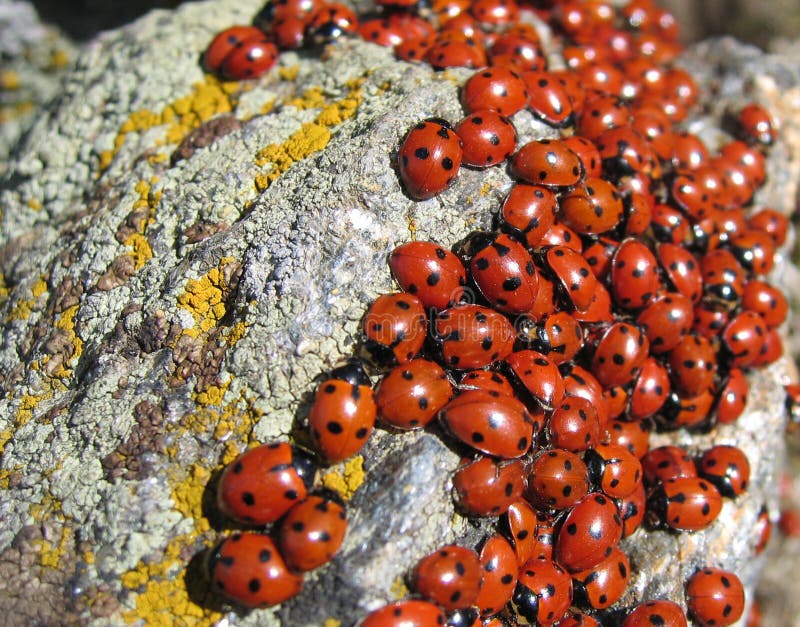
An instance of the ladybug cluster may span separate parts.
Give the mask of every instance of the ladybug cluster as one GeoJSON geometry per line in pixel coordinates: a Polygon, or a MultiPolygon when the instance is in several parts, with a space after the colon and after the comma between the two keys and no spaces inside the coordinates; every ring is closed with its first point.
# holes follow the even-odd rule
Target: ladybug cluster
{"type": "MultiPolygon", "coordinates": [[[[378,14],[361,19],[348,7],[311,0],[284,0],[267,5],[252,25],[229,28],[214,39],[205,55],[205,67],[236,79],[258,76],[274,64],[279,50],[314,45],[348,34],[393,48],[398,59],[444,67],[460,66],[478,69],[460,88],[465,117],[456,123],[429,117],[408,130],[395,155],[402,189],[415,201],[430,199],[457,184],[460,168],[506,167],[514,182],[496,213],[492,230],[474,232],[450,248],[434,241],[411,241],[392,250],[388,262],[399,291],[377,297],[364,315],[358,354],[319,383],[307,422],[313,453],[277,441],[249,450],[224,469],[217,494],[220,510],[238,523],[257,528],[224,538],[210,554],[210,578],[219,592],[242,607],[268,607],[298,594],[304,573],[332,560],[348,527],[343,502],[317,487],[316,466],[338,463],[360,452],[377,423],[391,433],[426,428],[463,454],[452,476],[453,500],[463,516],[482,521],[492,532],[475,548],[447,544],[421,559],[408,578],[413,597],[387,605],[362,618],[361,627],[409,625],[687,625],[683,608],[669,600],[653,600],[628,609],[615,607],[627,589],[633,567],[619,543],[642,525],[672,533],[691,533],[708,527],[720,512],[723,498],[735,499],[747,489],[750,471],[746,454],[727,444],[690,452],[671,445],[650,449],[651,430],[707,430],[736,421],[748,400],[747,370],[771,364],[783,353],[778,329],[787,314],[787,299],[766,280],[789,224],[778,211],[753,205],[754,192],[766,181],[765,153],[776,138],[776,127],[765,108],[752,103],[732,114],[737,136],[711,148],[682,125],[698,102],[699,90],[691,76],[673,63],[680,50],[674,18],[648,0],[634,0],[618,8],[603,0],[449,0],[376,2],[378,14]],[[524,109],[557,131],[560,138],[518,144],[513,116],[524,109]],[[549,23],[566,68],[551,70],[532,17],[549,23]]],[[[699,568],[686,585],[685,606],[698,625],[729,625],[742,617],[745,595],[737,576],[709,565],[699,568]]],[[[762,550],[772,528],[765,508],[759,520],[762,550]]]]}

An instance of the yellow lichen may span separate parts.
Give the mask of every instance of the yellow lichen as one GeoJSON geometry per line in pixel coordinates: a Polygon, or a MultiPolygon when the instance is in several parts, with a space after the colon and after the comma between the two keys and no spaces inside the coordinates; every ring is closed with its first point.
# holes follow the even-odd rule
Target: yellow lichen
{"type": "Polygon", "coordinates": [[[406,597],[409,591],[404,581],[403,577],[397,577],[393,582],[390,588],[390,593],[394,599],[398,600],[406,597]]]}
{"type": "Polygon", "coordinates": [[[50,62],[49,67],[52,69],[60,69],[66,67],[70,62],[70,58],[67,52],[60,49],[56,49],[51,52],[50,58],[50,62]]]}
{"type": "Polygon", "coordinates": [[[8,287],[5,282],[4,274],[0,271],[0,303],[7,299],[8,295],[9,295],[10,291],[8,287]]]}
{"type": "Polygon", "coordinates": [[[364,458],[360,455],[356,455],[345,462],[341,470],[332,470],[323,475],[321,480],[324,487],[335,491],[341,495],[344,500],[349,500],[358,488],[363,484],[365,477],[363,466],[364,458]]]}
{"type": "Polygon", "coordinates": [[[38,211],[42,209],[42,204],[39,200],[35,198],[30,198],[26,203],[27,206],[31,209],[35,211],[38,211]]]}
{"type": "Polygon", "coordinates": [[[69,540],[72,536],[72,531],[68,525],[64,524],[61,528],[61,536],[56,544],[52,544],[46,540],[41,540],[39,548],[39,562],[42,567],[57,569],[63,564],[63,558],[67,552],[69,540]]]}
{"type": "Polygon", "coordinates": [[[323,623],[323,627],[340,627],[342,623],[341,622],[340,620],[333,618],[327,618],[323,623]]]}
{"type": "Polygon", "coordinates": [[[186,282],[184,293],[177,297],[178,306],[191,313],[196,323],[194,328],[184,329],[184,333],[192,337],[196,337],[216,326],[225,314],[226,310],[223,300],[225,286],[224,266],[234,262],[233,257],[225,257],[220,260],[218,268],[213,268],[205,275],[198,279],[191,279],[186,282]]]}
{"type": "Polygon", "coordinates": [[[138,233],[133,233],[123,243],[133,249],[130,255],[134,261],[134,266],[136,270],[142,268],[149,259],[153,258],[153,254],[152,249],[146,237],[138,233]]]}
{"type": "Polygon", "coordinates": [[[0,89],[9,90],[15,90],[19,88],[21,84],[21,81],[19,75],[16,71],[10,69],[0,72],[0,89]]]}
{"type": "MultiPolygon", "coordinates": [[[[81,356],[83,349],[83,340],[75,333],[75,324],[74,319],[78,309],[78,305],[74,305],[67,309],[55,320],[54,327],[65,332],[67,340],[71,343],[73,350],[69,363],[77,361],[81,356]]],[[[53,376],[62,379],[69,377],[72,373],[65,362],[58,367],[53,376]]],[[[47,363],[45,358],[42,363],[47,363]]]]}
{"type": "Polygon", "coordinates": [[[278,70],[278,75],[281,80],[288,81],[294,81],[298,75],[299,69],[299,63],[289,67],[280,67],[278,70]]]}
{"type": "Polygon", "coordinates": [[[321,87],[312,87],[304,92],[300,97],[294,98],[286,102],[286,105],[294,107],[299,110],[313,109],[323,107],[327,102],[323,91],[321,87]]]}
{"type": "Polygon", "coordinates": [[[128,135],[132,133],[140,133],[158,126],[167,125],[162,143],[179,144],[188,133],[213,117],[233,110],[237,101],[236,94],[243,89],[238,83],[224,83],[207,74],[204,82],[196,82],[191,93],[168,104],[159,112],[144,109],[132,113],[120,127],[115,138],[113,148],[101,153],[99,167],[101,172],[108,168],[116,155],[124,144],[128,135]]]}

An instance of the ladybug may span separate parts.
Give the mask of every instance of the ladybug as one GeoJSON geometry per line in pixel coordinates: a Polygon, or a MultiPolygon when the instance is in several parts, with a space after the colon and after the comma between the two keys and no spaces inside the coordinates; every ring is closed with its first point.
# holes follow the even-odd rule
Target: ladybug
{"type": "Polygon", "coordinates": [[[508,319],[495,310],[478,305],[466,304],[445,309],[438,314],[434,323],[435,337],[440,342],[443,362],[451,369],[469,369],[480,368],[505,358],[511,353],[515,339],[515,331],[508,319]]]}
{"type": "Polygon", "coordinates": [[[612,419],[617,419],[625,412],[628,405],[629,398],[628,390],[622,386],[615,386],[604,390],[604,395],[609,412],[609,417],[612,419]]]}
{"type": "Polygon", "coordinates": [[[434,43],[434,38],[427,36],[408,38],[395,46],[394,51],[396,57],[401,60],[409,62],[422,62],[427,56],[434,43]]]}
{"type": "Polygon", "coordinates": [[[511,172],[514,177],[529,183],[553,187],[568,187],[576,185],[582,181],[585,176],[585,169],[578,155],[560,140],[539,140],[530,142],[522,146],[514,155],[511,162],[511,172]]]}
{"type": "Polygon", "coordinates": [[[538,35],[529,33],[516,33],[510,30],[498,35],[490,47],[488,55],[491,67],[506,67],[518,73],[529,71],[535,71],[545,68],[546,60],[539,41],[538,35]]]}
{"type": "Polygon", "coordinates": [[[672,133],[672,140],[671,151],[669,159],[675,170],[696,170],[708,164],[710,160],[710,156],[707,148],[705,144],[696,134],[684,131],[672,133]]]}
{"type": "Polygon", "coordinates": [[[675,479],[670,479],[662,482],[651,495],[648,503],[648,507],[658,519],[662,521],[671,528],[676,530],[697,531],[706,528],[717,518],[722,506],[721,496],[714,485],[702,478],[690,477],[683,477],[675,479]]]}
{"type": "Polygon", "coordinates": [[[701,428],[709,423],[710,411],[714,401],[714,395],[712,389],[707,389],[694,396],[688,396],[673,389],[661,410],[656,416],[657,421],[666,429],[683,427],[688,428],[701,428]]]}
{"type": "Polygon", "coordinates": [[[635,381],[628,408],[629,417],[634,420],[639,420],[650,417],[659,411],[666,401],[670,392],[670,386],[669,375],[664,365],[653,357],[647,357],[643,363],[640,372],[635,381]]]}
{"type": "Polygon", "coordinates": [[[536,531],[539,524],[540,511],[533,508],[527,501],[521,500],[510,505],[500,521],[501,529],[506,532],[514,550],[517,562],[520,567],[531,558],[538,557],[541,550],[538,534],[536,531]]]}
{"type": "Polygon", "coordinates": [[[421,241],[414,241],[395,247],[390,256],[390,267],[393,275],[403,291],[415,295],[426,308],[444,309],[461,299],[466,281],[466,272],[458,257],[435,242],[421,241]]]}
{"type": "Polygon", "coordinates": [[[560,217],[568,225],[581,234],[600,234],[615,228],[621,221],[624,210],[621,196],[613,184],[601,178],[586,178],[580,186],[561,197],[560,204],[561,212],[560,217]]]}
{"type": "Polygon", "coordinates": [[[456,545],[447,545],[424,557],[417,563],[413,576],[413,585],[420,594],[448,611],[468,607],[474,604],[477,599],[481,581],[481,566],[479,558],[475,551],[456,545]]]}
{"type": "Polygon", "coordinates": [[[608,291],[599,281],[596,285],[596,291],[590,306],[584,311],[577,310],[570,312],[572,317],[577,321],[584,324],[592,326],[613,321],[614,317],[611,311],[611,297],[608,291]]]}
{"type": "Polygon", "coordinates": [[[539,248],[545,249],[555,246],[563,246],[572,250],[580,254],[583,252],[583,244],[578,233],[557,218],[553,224],[543,236],[539,248]]]}
{"type": "Polygon", "coordinates": [[[638,459],[626,448],[617,444],[600,444],[587,451],[584,458],[593,484],[598,486],[605,494],[614,498],[620,498],[630,495],[642,479],[642,466],[638,459]]]}
{"type": "Polygon", "coordinates": [[[453,479],[454,501],[466,515],[482,517],[497,516],[506,512],[511,504],[519,500],[524,488],[523,464],[521,460],[496,460],[490,457],[480,456],[474,460],[464,460],[454,474],[453,479]]]}
{"type": "Polygon", "coordinates": [[[307,27],[307,32],[310,39],[315,45],[321,45],[348,34],[356,33],[359,25],[358,18],[353,10],[345,4],[334,2],[325,2],[320,9],[313,13],[307,27]]]}
{"type": "Polygon", "coordinates": [[[444,191],[453,184],[462,161],[462,141],[447,121],[437,118],[429,118],[415,125],[406,135],[399,149],[397,158],[400,178],[407,193],[413,200],[423,200],[428,199],[444,191]]]}
{"type": "Polygon", "coordinates": [[[305,32],[309,20],[307,16],[294,14],[290,12],[280,12],[270,24],[268,31],[270,37],[275,43],[279,50],[292,50],[302,48],[305,44],[305,32]]]}
{"type": "Polygon", "coordinates": [[[719,389],[716,396],[716,419],[718,423],[725,424],[730,424],[736,421],[743,412],[747,403],[749,388],[749,384],[742,370],[738,368],[731,368],[726,379],[719,389]]]}
{"type": "Polygon", "coordinates": [[[644,479],[647,484],[653,486],[666,481],[683,478],[697,478],[697,470],[694,462],[685,450],[677,446],[671,445],[665,445],[651,450],[641,459],[644,479]]]}
{"type": "Polygon", "coordinates": [[[546,410],[550,410],[559,405],[565,393],[565,385],[557,364],[541,353],[531,350],[523,350],[511,353],[505,361],[513,378],[535,399],[540,406],[546,410]]]}
{"type": "Polygon", "coordinates": [[[741,582],[735,574],[718,568],[706,567],[697,571],[689,580],[686,587],[686,598],[689,612],[696,621],[704,627],[713,625],[717,627],[735,624],[743,614],[745,603],[745,593],[741,582]]]}
{"type": "Polygon", "coordinates": [[[695,396],[711,387],[717,367],[717,354],[712,344],[706,337],[695,334],[688,334],[668,353],[668,361],[673,377],[674,384],[687,396],[695,396]]]}
{"type": "Polygon", "coordinates": [[[591,364],[591,370],[601,385],[608,387],[619,385],[625,385],[634,379],[638,374],[649,350],[649,342],[646,336],[636,325],[623,322],[615,322],[606,328],[596,345],[591,364]]]}
{"type": "Polygon", "coordinates": [[[767,329],[762,317],[753,311],[743,311],[733,318],[722,332],[722,346],[726,360],[732,367],[741,368],[746,368],[755,364],[764,347],[767,335],[767,329]]]}
{"type": "Polygon", "coordinates": [[[571,604],[573,595],[572,579],[562,566],[551,560],[539,558],[530,559],[521,567],[516,588],[512,597],[512,606],[517,615],[517,623],[521,625],[540,625],[544,627],[552,625],[563,616],[571,604]]]}
{"type": "Polygon", "coordinates": [[[621,627],[651,627],[655,625],[661,625],[665,627],[687,627],[687,623],[685,614],[683,610],[678,604],[668,600],[653,600],[639,604],[630,611],[622,623],[621,627]]]}
{"type": "Polygon", "coordinates": [[[445,616],[442,610],[436,605],[427,601],[419,600],[406,600],[388,604],[372,612],[358,623],[359,627],[420,627],[445,626],[445,616]]]}
{"type": "Polygon", "coordinates": [[[750,215],[747,221],[749,227],[766,233],[770,236],[777,247],[781,246],[785,243],[789,224],[789,219],[784,215],[774,209],[768,208],[763,208],[750,215]]]}
{"type": "Polygon", "coordinates": [[[584,342],[582,326],[567,312],[559,311],[545,316],[540,325],[536,326],[536,336],[530,339],[531,347],[546,355],[550,360],[558,365],[571,361],[583,347],[584,342]]]}
{"type": "Polygon", "coordinates": [[[609,419],[608,409],[603,394],[603,389],[600,383],[593,374],[581,366],[574,363],[564,377],[565,386],[567,395],[581,397],[588,401],[592,405],[596,412],[600,428],[604,428],[609,419]]]}
{"type": "Polygon", "coordinates": [[[441,410],[439,417],[448,432],[464,443],[486,454],[504,458],[515,458],[524,455],[529,449],[539,425],[531,416],[525,406],[514,398],[499,396],[495,397],[488,393],[477,391],[469,391],[463,393],[451,401],[441,410]]]}
{"type": "Polygon", "coordinates": [[[648,420],[640,420],[633,422],[626,420],[619,419],[609,420],[602,435],[601,442],[605,444],[616,444],[622,446],[632,453],[640,461],[649,450],[649,441],[651,426],[648,420]]]}
{"type": "Polygon", "coordinates": [[[636,239],[627,239],[619,245],[612,261],[611,274],[611,290],[615,303],[626,309],[640,309],[648,303],[660,286],[660,280],[657,270],[658,264],[654,255],[644,243],[636,239]]]}
{"type": "Polygon", "coordinates": [[[303,584],[303,576],[289,570],[272,538],[264,533],[244,532],[234,534],[218,543],[210,553],[209,568],[212,586],[225,597],[245,608],[265,608],[279,604],[299,594],[303,584]]]}
{"type": "MultiPolygon", "coordinates": [[[[630,118],[630,112],[628,106],[617,96],[598,94],[585,102],[577,121],[577,128],[580,135],[593,142],[597,140],[604,131],[627,124],[630,118]]],[[[598,149],[597,156],[601,161],[600,154],[598,149]]]]}
{"type": "Polygon", "coordinates": [[[470,238],[470,246],[476,250],[470,264],[470,274],[481,293],[495,309],[507,313],[518,314],[528,312],[534,304],[538,287],[538,274],[531,256],[523,246],[506,234],[491,235],[479,233],[470,238]]]}
{"type": "Polygon", "coordinates": [[[754,186],[758,187],[762,185],[766,179],[766,157],[759,149],[752,147],[741,141],[731,141],[719,148],[720,157],[743,168],[747,178],[751,181],[754,186]]]}
{"type": "Polygon", "coordinates": [[[487,68],[475,73],[465,82],[461,95],[461,101],[468,113],[485,109],[492,109],[501,115],[509,117],[526,107],[528,96],[526,84],[517,72],[507,67],[495,66],[487,68]]]}
{"type": "Polygon", "coordinates": [[[637,324],[641,327],[650,344],[650,352],[656,355],[667,353],[681,344],[693,326],[695,310],[690,299],[682,294],[675,292],[668,292],[657,296],[639,313],[636,319],[637,324]]]}
{"type": "Polygon", "coordinates": [[[602,176],[602,162],[599,151],[593,141],[581,135],[573,135],[560,140],[578,156],[584,166],[587,178],[598,178],[602,176]]]}
{"type": "Polygon", "coordinates": [[[596,446],[600,438],[600,425],[597,408],[588,400],[579,396],[566,396],[554,410],[547,421],[547,433],[553,446],[573,452],[580,452],[596,446]]]}
{"type": "Polygon", "coordinates": [[[373,18],[360,23],[356,32],[359,37],[366,41],[387,47],[395,47],[401,45],[405,38],[405,32],[400,24],[393,22],[386,18],[373,18]]]}
{"type": "Polygon", "coordinates": [[[765,232],[754,229],[749,229],[731,236],[729,247],[744,269],[757,275],[766,275],[774,268],[775,245],[771,236],[765,232]]]}
{"type": "Polygon", "coordinates": [[[688,240],[690,233],[690,227],[688,219],[678,210],[669,205],[658,203],[653,207],[651,219],[652,232],[656,239],[660,241],[679,245],[688,240]]]}
{"type": "Polygon", "coordinates": [[[248,524],[261,525],[276,521],[294,505],[306,498],[309,488],[313,482],[316,469],[310,456],[285,442],[273,442],[255,447],[242,454],[226,466],[220,478],[217,489],[217,504],[223,513],[234,520],[248,524]]]}
{"type": "Polygon", "coordinates": [[[545,260],[560,286],[566,300],[578,310],[585,312],[591,305],[596,293],[599,284],[588,263],[581,254],[566,246],[556,245],[547,249],[545,253],[545,260]]]}
{"type": "Polygon", "coordinates": [[[264,38],[264,32],[260,29],[254,26],[233,26],[222,31],[216,35],[204,53],[203,60],[203,65],[208,71],[215,72],[220,72],[226,58],[236,49],[249,40],[260,40],[264,38]]]}
{"type": "Polygon", "coordinates": [[[623,530],[622,537],[625,538],[631,535],[643,523],[646,512],[646,490],[643,482],[639,482],[633,492],[627,496],[619,499],[618,504],[623,524],[623,530]]]}
{"type": "Polygon", "coordinates": [[[519,7],[514,0],[476,0],[471,3],[470,12],[483,26],[491,26],[506,25],[516,23],[519,18],[519,7]]]}
{"type": "Polygon", "coordinates": [[[550,228],[554,224],[558,204],[555,194],[547,187],[522,183],[515,183],[501,206],[501,218],[503,229],[516,237],[530,247],[536,247],[550,228]]]}
{"type": "Polygon", "coordinates": [[[475,42],[458,39],[443,40],[440,35],[439,39],[433,43],[426,53],[425,59],[436,71],[451,67],[477,68],[486,64],[486,56],[483,47],[475,42]]]}
{"type": "Polygon", "coordinates": [[[334,492],[325,495],[311,495],[291,508],[281,522],[277,532],[277,544],[281,555],[289,568],[294,571],[305,572],[319,567],[331,561],[343,542],[348,527],[343,503],[334,492]]]}
{"type": "Polygon", "coordinates": [[[427,425],[436,415],[453,397],[453,387],[444,370],[435,362],[419,358],[398,366],[391,370],[381,381],[375,395],[375,399],[380,419],[392,427],[403,430],[421,428],[427,425]]]}
{"type": "Polygon", "coordinates": [[[574,125],[575,116],[572,101],[567,90],[556,76],[546,71],[524,71],[521,76],[527,87],[528,95],[527,106],[534,116],[551,126],[555,128],[562,128],[574,125]]]}
{"type": "Polygon", "coordinates": [[[571,572],[578,572],[592,568],[610,555],[621,539],[622,531],[622,522],[618,508],[614,500],[598,492],[591,492],[576,504],[563,520],[555,545],[555,556],[559,564],[564,566],[571,572]]]}
{"type": "Polygon", "coordinates": [[[740,304],[745,282],[745,272],[742,266],[731,251],[724,249],[715,249],[705,254],[700,263],[703,277],[704,293],[704,302],[712,309],[731,312],[740,304]]]}
{"type": "Polygon", "coordinates": [[[706,451],[699,460],[697,467],[699,475],[714,484],[722,495],[733,499],[747,490],[750,476],[750,466],[747,457],[743,451],[737,447],[729,445],[716,445],[706,451]]]}
{"type": "Polygon", "coordinates": [[[552,280],[543,273],[539,275],[539,286],[537,292],[537,296],[533,306],[525,317],[526,322],[520,322],[520,329],[524,331],[525,328],[530,329],[530,323],[540,319],[556,311],[557,306],[556,299],[556,286],[552,280]]]}
{"type": "Polygon", "coordinates": [[[482,617],[488,617],[500,612],[512,596],[517,581],[518,565],[516,556],[511,545],[501,534],[495,533],[486,539],[480,551],[479,558],[482,571],[481,585],[475,604],[479,609],[482,617]]]}
{"type": "Polygon", "coordinates": [[[247,39],[235,45],[232,51],[225,57],[220,70],[222,75],[229,79],[238,80],[256,78],[263,75],[274,66],[278,58],[278,47],[262,33],[261,37],[247,39]]]}
{"type": "Polygon", "coordinates": [[[696,334],[701,335],[712,341],[716,341],[723,329],[727,326],[730,321],[730,315],[727,311],[721,310],[716,310],[701,302],[694,308],[694,320],[692,324],[692,329],[696,334]]]}
{"type": "Polygon", "coordinates": [[[362,327],[365,338],[364,351],[369,360],[379,367],[391,366],[406,363],[413,359],[420,351],[427,335],[427,320],[424,308],[420,300],[411,294],[398,293],[380,295],[369,307],[363,320],[362,327]]]}
{"type": "Polygon", "coordinates": [[[675,289],[694,303],[700,302],[703,291],[703,281],[699,265],[691,253],[681,246],[666,242],[658,246],[658,259],[670,282],[675,289]]]}
{"type": "Polygon", "coordinates": [[[788,307],[786,298],[780,290],[764,281],[753,279],[747,282],[744,287],[741,302],[743,309],[758,313],[768,329],[773,329],[781,325],[787,317],[788,307]]]}
{"type": "Polygon", "coordinates": [[[515,396],[514,390],[507,378],[501,374],[497,372],[489,370],[476,370],[465,373],[457,387],[460,391],[467,390],[481,390],[487,392],[496,392],[504,396],[515,396]]]}
{"type": "Polygon", "coordinates": [[[752,364],[753,368],[760,368],[766,365],[771,364],[778,360],[783,354],[783,342],[780,334],[777,329],[772,329],[767,331],[761,351],[752,364]]]}
{"type": "Polygon", "coordinates": [[[308,417],[308,422],[313,442],[320,455],[329,462],[338,462],[356,454],[364,445],[372,431],[377,413],[377,408],[369,379],[359,365],[349,364],[333,371],[329,379],[321,383],[316,392],[315,398],[308,417]]]}
{"type": "Polygon", "coordinates": [[[754,535],[757,539],[757,543],[754,549],[756,555],[760,555],[764,550],[769,542],[772,531],[772,524],[766,504],[760,508],[754,528],[754,535]]]}
{"type": "Polygon", "coordinates": [[[536,457],[530,467],[525,493],[525,497],[538,508],[563,509],[573,506],[589,492],[589,474],[586,466],[579,456],[567,450],[558,448],[544,451],[536,457]]]}
{"type": "Polygon", "coordinates": [[[769,112],[763,107],[755,103],[749,103],[742,108],[739,112],[737,118],[738,125],[741,138],[749,142],[769,146],[773,144],[777,137],[777,133],[775,125],[769,112]]]}
{"type": "Polygon", "coordinates": [[[495,111],[490,109],[479,109],[473,111],[456,126],[455,132],[462,141],[462,162],[467,165],[479,168],[484,168],[496,165],[503,162],[511,156],[515,150],[517,141],[515,128],[508,119],[495,111]]]}
{"type": "Polygon", "coordinates": [[[621,598],[627,588],[631,573],[630,563],[626,554],[618,548],[614,548],[609,556],[594,567],[572,574],[575,590],[575,600],[580,605],[588,606],[595,609],[605,609],[621,598]]]}

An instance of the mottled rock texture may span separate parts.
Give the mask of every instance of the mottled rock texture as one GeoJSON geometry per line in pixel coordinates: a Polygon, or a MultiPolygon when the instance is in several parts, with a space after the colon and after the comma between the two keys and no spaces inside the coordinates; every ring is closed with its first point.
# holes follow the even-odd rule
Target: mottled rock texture
{"type": "MultiPolygon", "coordinates": [[[[187,4],[173,12],[157,11],[120,30],[103,34],[85,47],[50,104],[12,154],[0,194],[0,445],[4,449],[0,471],[0,612],[19,624],[72,622],[108,624],[139,620],[147,624],[210,623],[228,610],[208,592],[201,571],[202,553],[224,528],[210,498],[219,469],[250,443],[291,436],[302,442],[309,400],[320,375],[354,350],[360,318],[371,298],[393,288],[386,261],[388,250],[412,238],[435,238],[449,246],[475,228],[488,225],[511,181],[503,169],[463,170],[453,188],[435,199],[415,204],[401,192],[391,157],[406,129],[423,117],[461,118],[458,89],[469,71],[432,72],[429,68],[394,62],[389,50],[350,40],[317,51],[281,54],[280,66],[254,83],[221,83],[203,73],[197,62],[207,42],[223,27],[249,21],[260,0],[219,0],[187,4]]],[[[351,528],[340,556],[308,578],[305,592],[279,610],[228,615],[232,624],[318,625],[330,617],[348,625],[369,608],[403,593],[404,576],[419,557],[447,540],[476,541],[482,532],[455,515],[447,488],[459,457],[431,433],[396,435],[378,430],[361,455],[328,471],[325,483],[347,495],[351,528]]],[[[737,443],[749,454],[755,478],[750,493],[725,506],[721,519],[705,532],[682,536],[641,530],[626,543],[638,572],[626,601],[659,594],[681,601],[684,577],[701,562],[739,569],[751,590],[763,563],[754,558],[750,525],[764,502],[774,505],[784,423],[781,387],[789,366],[785,362],[753,376],[749,411],[738,425],[695,437],[680,432],[672,437],[696,451],[712,442],[737,443]]],[[[794,206],[798,181],[798,67],[785,57],[769,57],[728,39],[696,47],[685,62],[699,74],[707,106],[689,126],[715,143],[717,117],[726,106],[757,98],[775,109],[785,125],[760,200],[788,213],[794,206]]],[[[522,140],[554,135],[523,112],[514,118],[522,140]]]]}

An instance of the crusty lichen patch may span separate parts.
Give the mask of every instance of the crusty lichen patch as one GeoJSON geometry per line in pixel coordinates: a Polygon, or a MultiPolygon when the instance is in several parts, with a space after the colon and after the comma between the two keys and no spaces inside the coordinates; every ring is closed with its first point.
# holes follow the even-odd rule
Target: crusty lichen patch
{"type": "Polygon", "coordinates": [[[365,479],[365,474],[363,466],[364,460],[362,455],[357,455],[345,461],[341,466],[329,471],[322,476],[321,481],[323,486],[336,492],[346,501],[350,499],[358,488],[362,485],[365,479]]]}
{"type": "MultiPolygon", "coordinates": [[[[227,297],[232,288],[230,281],[236,260],[232,257],[223,257],[217,266],[198,279],[189,279],[184,287],[184,292],[177,297],[178,306],[191,314],[196,323],[194,327],[184,329],[184,334],[194,338],[207,332],[218,325],[226,313],[226,305],[227,297]]],[[[239,326],[230,330],[230,334],[238,340],[243,334],[244,328],[239,326]]]]}

